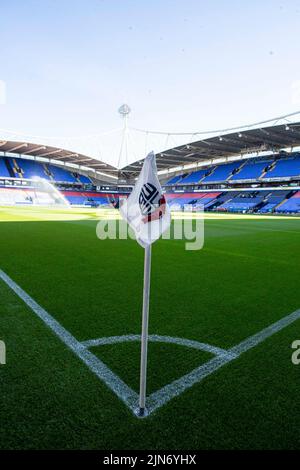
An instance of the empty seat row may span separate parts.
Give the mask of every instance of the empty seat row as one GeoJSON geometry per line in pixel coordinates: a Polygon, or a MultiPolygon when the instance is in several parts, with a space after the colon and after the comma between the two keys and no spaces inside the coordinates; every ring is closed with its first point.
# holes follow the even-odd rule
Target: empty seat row
{"type": "Polygon", "coordinates": [[[286,156],[264,158],[263,160],[259,159],[251,159],[247,160],[221,164],[209,168],[205,168],[192,172],[187,175],[177,175],[165,183],[165,186],[169,186],[191,184],[198,184],[215,183],[228,181],[233,182],[252,180],[273,179],[300,177],[300,156],[297,152],[286,156]]]}
{"type": "Polygon", "coordinates": [[[59,182],[76,183],[80,182],[86,184],[90,184],[91,180],[87,176],[73,173],[65,168],[50,164],[42,163],[37,161],[18,158],[17,159],[10,157],[0,157],[0,177],[10,178],[9,177],[32,179],[35,177],[39,177],[48,180],[59,182]]]}
{"type": "Polygon", "coordinates": [[[300,211],[300,191],[298,191],[291,197],[284,202],[284,203],[280,205],[276,211],[279,213],[299,213],[300,211]]]}

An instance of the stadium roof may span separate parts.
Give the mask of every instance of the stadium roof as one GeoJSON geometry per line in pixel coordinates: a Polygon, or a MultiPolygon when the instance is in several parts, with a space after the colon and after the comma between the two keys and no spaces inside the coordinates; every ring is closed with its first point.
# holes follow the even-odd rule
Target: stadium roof
{"type": "MultiPolygon", "coordinates": [[[[182,166],[206,161],[209,165],[211,159],[237,157],[258,152],[269,151],[274,152],[286,148],[292,148],[300,146],[300,121],[292,123],[255,128],[217,135],[182,145],[174,147],[157,154],[157,163],[158,171],[178,171],[182,166]]],[[[5,152],[19,156],[41,158],[54,164],[58,162],[75,167],[79,170],[92,171],[98,174],[99,179],[107,177],[124,182],[129,181],[134,182],[134,178],[139,174],[143,160],[132,163],[121,169],[108,164],[86,155],[57,147],[20,141],[12,141],[3,139],[0,143],[0,152],[5,152]]]]}
{"type": "MultiPolygon", "coordinates": [[[[284,148],[295,147],[300,146],[300,122],[257,128],[220,135],[199,140],[188,144],[182,145],[169,149],[157,154],[157,166],[159,171],[164,170],[170,170],[174,168],[203,161],[208,161],[215,158],[225,158],[233,156],[240,156],[257,152],[268,151],[277,151],[284,148]]],[[[141,161],[129,165],[121,170],[128,177],[134,177],[139,173],[141,165],[141,161]]]]}
{"type": "Polygon", "coordinates": [[[6,152],[12,154],[16,154],[16,156],[35,157],[42,158],[48,160],[52,163],[60,162],[66,164],[76,165],[78,169],[91,170],[107,176],[118,177],[118,170],[114,167],[108,164],[82,154],[56,147],[40,144],[36,144],[27,142],[2,140],[0,143],[0,152],[6,152]]]}

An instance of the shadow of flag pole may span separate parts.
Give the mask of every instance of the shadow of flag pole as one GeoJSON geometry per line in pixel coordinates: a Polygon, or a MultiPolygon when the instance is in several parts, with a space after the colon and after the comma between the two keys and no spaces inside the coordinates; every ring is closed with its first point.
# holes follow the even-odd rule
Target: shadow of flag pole
{"type": "Polygon", "coordinates": [[[146,402],[146,395],[147,373],[147,362],[148,340],[149,307],[150,293],[151,264],[151,244],[145,247],[144,262],[144,273],[143,296],[142,326],[141,343],[141,352],[140,375],[140,384],[139,407],[139,416],[145,416],[146,402]]]}

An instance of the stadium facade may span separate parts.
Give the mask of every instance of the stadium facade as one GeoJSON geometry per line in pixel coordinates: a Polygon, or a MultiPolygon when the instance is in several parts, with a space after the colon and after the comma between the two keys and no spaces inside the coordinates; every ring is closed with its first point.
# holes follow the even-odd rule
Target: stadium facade
{"type": "MultiPolygon", "coordinates": [[[[176,147],[157,154],[157,164],[160,177],[165,189],[166,197],[172,210],[185,210],[196,211],[204,207],[204,211],[252,213],[295,214],[300,213],[300,149],[300,122],[295,122],[223,134],[176,147]]],[[[38,179],[46,180],[58,189],[71,205],[105,206],[117,200],[118,196],[129,193],[141,168],[142,160],[119,169],[91,157],[59,148],[25,142],[5,141],[0,142],[0,204],[54,204],[56,199],[44,194],[38,179]]]]}

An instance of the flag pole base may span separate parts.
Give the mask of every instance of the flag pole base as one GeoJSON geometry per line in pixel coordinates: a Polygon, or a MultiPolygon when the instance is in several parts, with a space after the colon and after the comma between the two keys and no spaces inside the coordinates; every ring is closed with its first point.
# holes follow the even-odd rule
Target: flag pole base
{"type": "Polygon", "coordinates": [[[144,418],[148,416],[148,412],[146,408],[143,408],[139,407],[134,411],[136,412],[134,412],[136,416],[140,418],[144,418]]]}

